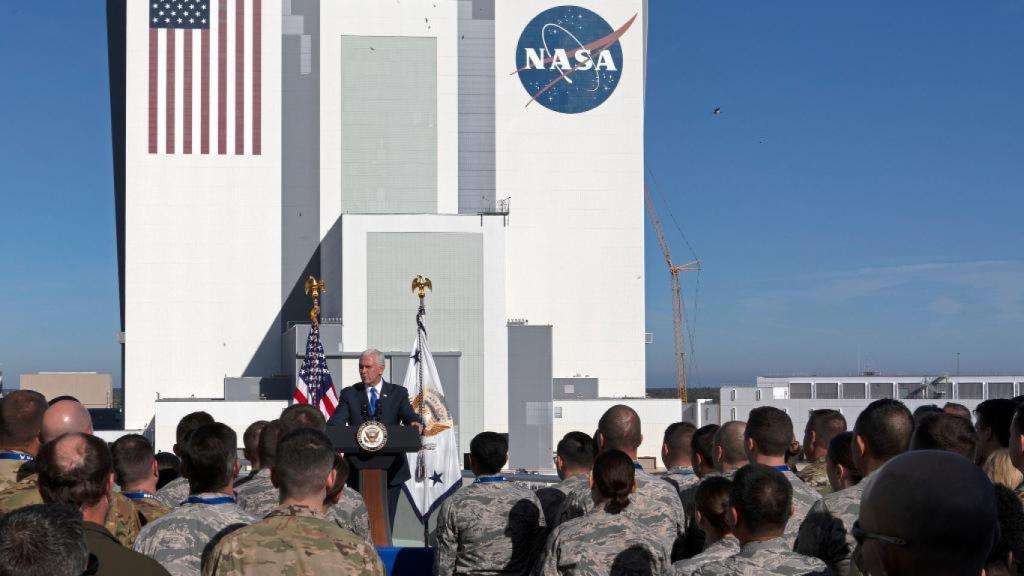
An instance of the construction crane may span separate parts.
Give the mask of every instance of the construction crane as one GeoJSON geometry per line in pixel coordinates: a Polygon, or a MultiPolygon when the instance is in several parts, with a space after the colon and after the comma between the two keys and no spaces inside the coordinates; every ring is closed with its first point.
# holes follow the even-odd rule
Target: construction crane
{"type": "Polygon", "coordinates": [[[701,270],[699,259],[689,261],[682,265],[674,265],[672,259],[669,246],[667,241],[658,215],[650,195],[645,185],[644,191],[646,208],[670,273],[672,292],[676,380],[679,396],[682,403],[687,403],[687,383],[683,326],[684,322],[684,309],[679,273],[683,271],[697,271],[701,270]]]}

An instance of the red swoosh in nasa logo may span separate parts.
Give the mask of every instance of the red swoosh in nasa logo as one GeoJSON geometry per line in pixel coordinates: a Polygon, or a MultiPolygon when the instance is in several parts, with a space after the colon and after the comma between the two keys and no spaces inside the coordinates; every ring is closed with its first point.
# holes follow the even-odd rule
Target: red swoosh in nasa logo
{"type": "MultiPolygon", "coordinates": [[[[634,14],[628,21],[619,28],[608,35],[578,48],[573,49],[566,52],[566,56],[573,57],[578,52],[582,50],[588,50],[592,52],[592,58],[616,42],[631,26],[635,20],[638,14],[634,14]]],[[[559,82],[565,79],[585,63],[577,63],[569,71],[564,74],[560,74],[532,96],[531,100],[527,102],[524,108],[536,100],[542,94],[559,82]]],[[[541,61],[546,64],[552,62],[555,58],[552,56],[541,61]]],[[[515,75],[527,69],[527,66],[516,70],[510,75],[515,75]]]]}

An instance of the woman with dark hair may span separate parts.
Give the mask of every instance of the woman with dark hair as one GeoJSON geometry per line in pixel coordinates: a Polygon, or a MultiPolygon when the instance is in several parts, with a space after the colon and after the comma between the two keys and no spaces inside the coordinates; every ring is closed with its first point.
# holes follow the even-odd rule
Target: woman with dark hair
{"type": "Polygon", "coordinates": [[[835,492],[851,487],[859,483],[862,478],[853,461],[852,452],[853,432],[844,432],[833,438],[829,444],[826,460],[826,470],[830,485],[835,492]]]}
{"type": "Polygon", "coordinates": [[[733,535],[726,518],[729,507],[729,495],[732,482],[727,478],[720,476],[712,476],[702,480],[695,491],[695,520],[698,527],[705,533],[707,546],[703,552],[689,559],[679,561],[672,565],[676,576],[689,576],[702,566],[737,554],[740,550],[739,540],[733,535]]]}
{"type": "Polygon", "coordinates": [[[633,461],[624,453],[617,450],[609,450],[596,457],[590,480],[591,494],[595,507],[584,516],[567,521],[556,527],[549,537],[535,573],[545,576],[607,576],[628,574],[632,576],[660,576],[669,569],[668,555],[659,542],[648,535],[648,531],[629,516],[630,496],[636,486],[633,461]]]}

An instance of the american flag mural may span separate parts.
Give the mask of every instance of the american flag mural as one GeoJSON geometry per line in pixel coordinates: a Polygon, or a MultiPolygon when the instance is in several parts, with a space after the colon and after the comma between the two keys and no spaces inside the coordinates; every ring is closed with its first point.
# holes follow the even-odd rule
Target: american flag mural
{"type": "Polygon", "coordinates": [[[319,334],[319,325],[314,323],[311,328],[307,343],[304,359],[298,375],[293,396],[295,402],[317,406],[328,420],[333,414],[338,404],[338,399],[328,367],[324,351],[319,334]]]}
{"type": "Polygon", "coordinates": [[[261,155],[262,77],[261,47],[262,41],[262,0],[149,0],[148,77],[148,153],[153,154],[212,154],[261,155]]]}

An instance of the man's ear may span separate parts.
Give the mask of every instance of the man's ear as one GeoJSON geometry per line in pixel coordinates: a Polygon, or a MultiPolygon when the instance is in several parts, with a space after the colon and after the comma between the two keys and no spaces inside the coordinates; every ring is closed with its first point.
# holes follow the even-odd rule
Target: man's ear
{"type": "Polygon", "coordinates": [[[114,486],[114,473],[110,473],[106,485],[105,495],[109,497],[112,494],[114,486]]]}
{"type": "Polygon", "coordinates": [[[326,485],[326,489],[329,491],[334,487],[337,481],[337,470],[332,467],[327,477],[326,485]]]}
{"type": "Polygon", "coordinates": [[[699,525],[703,520],[704,517],[702,513],[698,510],[696,510],[694,519],[695,521],[695,525],[699,525]]]}
{"type": "Polygon", "coordinates": [[[854,443],[853,447],[857,455],[862,458],[866,455],[866,445],[862,436],[860,435],[855,435],[854,439],[854,443]]]}
{"type": "Polygon", "coordinates": [[[734,530],[738,525],[739,521],[741,517],[738,511],[735,506],[730,506],[727,512],[727,522],[734,530]]]}
{"type": "Polygon", "coordinates": [[[848,470],[843,464],[839,463],[835,463],[836,476],[841,480],[844,481],[847,479],[848,470]]]}
{"type": "Polygon", "coordinates": [[[151,469],[151,473],[152,477],[159,478],[159,466],[158,462],[154,459],[152,462],[151,469]]]}
{"type": "Polygon", "coordinates": [[[748,454],[752,454],[755,452],[756,444],[753,439],[753,438],[749,436],[745,438],[745,448],[748,454]]]}
{"type": "Polygon", "coordinates": [[[605,439],[602,433],[599,430],[595,435],[594,439],[597,446],[599,452],[603,451],[605,446],[605,439]]]}
{"type": "Polygon", "coordinates": [[[723,460],[724,454],[724,450],[722,446],[717,445],[713,447],[713,460],[712,465],[715,466],[723,460]]]}
{"type": "Polygon", "coordinates": [[[814,430],[810,430],[808,433],[808,446],[804,447],[805,449],[812,448],[817,444],[816,434],[814,430]]]}
{"type": "Polygon", "coordinates": [[[668,445],[663,443],[662,449],[661,454],[662,452],[662,460],[664,461],[667,456],[669,452],[669,448],[668,445]]]}

